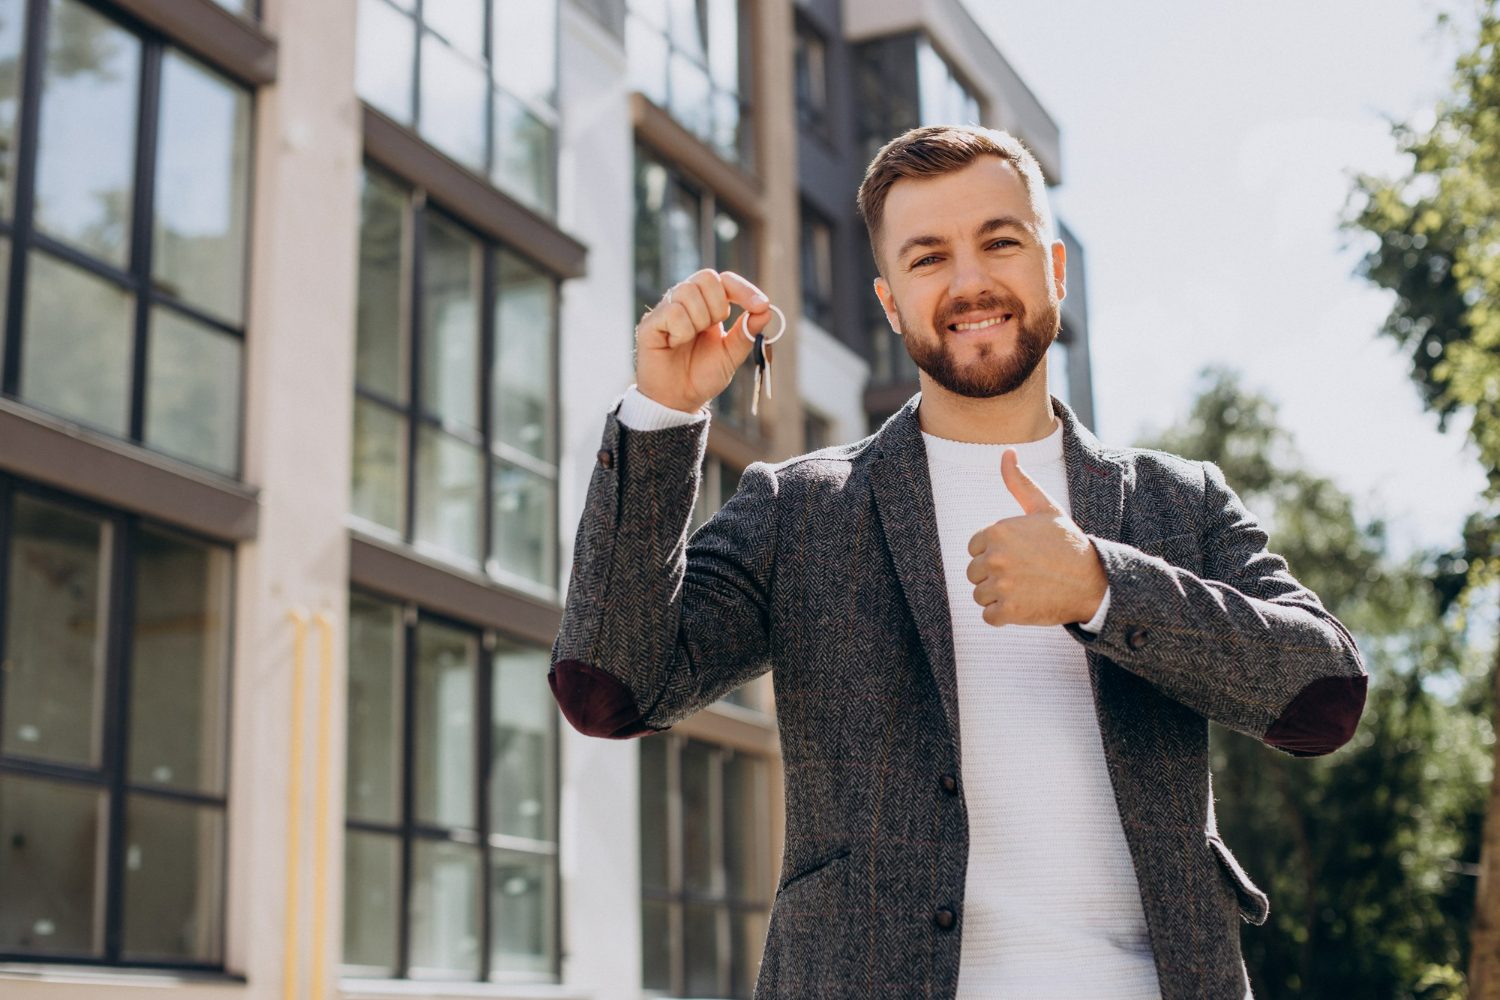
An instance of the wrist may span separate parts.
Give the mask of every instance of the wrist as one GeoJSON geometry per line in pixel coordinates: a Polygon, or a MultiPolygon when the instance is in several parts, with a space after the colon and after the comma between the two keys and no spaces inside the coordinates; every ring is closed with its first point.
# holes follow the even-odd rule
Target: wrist
{"type": "Polygon", "coordinates": [[[665,391],[645,383],[638,381],[635,387],[641,394],[651,401],[659,405],[688,414],[696,415],[700,413],[707,404],[707,401],[697,401],[681,394],[665,391]]]}

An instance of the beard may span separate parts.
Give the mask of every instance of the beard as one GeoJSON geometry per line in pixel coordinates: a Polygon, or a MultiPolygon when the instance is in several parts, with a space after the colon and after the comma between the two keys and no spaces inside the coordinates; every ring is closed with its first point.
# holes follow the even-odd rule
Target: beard
{"type": "Polygon", "coordinates": [[[945,303],[934,315],[930,333],[920,331],[897,309],[907,351],[917,367],[941,387],[958,395],[979,400],[1012,393],[1027,381],[1042,361],[1061,327],[1058,303],[1049,296],[1043,309],[1035,316],[1030,315],[1021,300],[1008,293],[982,295],[972,302],[956,300],[945,303]],[[1005,354],[990,342],[978,345],[977,357],[961,363],[956,355],[956,344],[946,336],[947,327],[954,317],[973,311],[998,311],[1012,314],[1016,322],[1018,332],[1014,348],[1005,354]]]}

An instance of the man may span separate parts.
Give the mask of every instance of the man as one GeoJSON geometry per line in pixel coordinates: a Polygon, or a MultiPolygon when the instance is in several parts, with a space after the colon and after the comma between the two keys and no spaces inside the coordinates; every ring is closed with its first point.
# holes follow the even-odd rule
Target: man
{"type": "Polygon", "coordinates": [[[1238,921],[1263,922],[1268,904],[1216,834],[1207,756],[1209,719],[1297,755],[1331,753],[1351,737],[1364,703],[1366,677],[1352,637],[1289,572],[1215,466],[1148,451],[1103,447],[1046,388],[1046,350],[1057,333],[1066,272],[1036,160],[1010,135],[976,128],[915,129],[885,146],[869,167],[858,198],[881,274],[875,291],[921,372],[921,391],[873,437],[772,466],[752,465],[726,507],[685,543],[707,432],[706,403],[724,388],[771,316],[766,297],[740,276],[703,271],[673,288],[637,327],[637,384],[609,418],[580,529],[564,623],[554,651],[553,689],[568,720],[585,734],[621,738],[662,730],[767,670],[773,670],[787,795],[785,855],[757,988],[758,998],[1239,998],[1249,994],[1238,943],[1238,921]],[[725,334],[731,302],[747,311],[725,334]]]}

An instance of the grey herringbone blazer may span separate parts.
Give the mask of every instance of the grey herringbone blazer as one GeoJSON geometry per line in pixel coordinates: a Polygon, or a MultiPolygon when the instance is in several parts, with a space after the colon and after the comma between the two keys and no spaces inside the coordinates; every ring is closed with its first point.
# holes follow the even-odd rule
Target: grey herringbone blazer
{"type": "MultiPolygon", "coordinates": [[[[757,988],[758,999],[954,997],[958,976],[968,844],[953,643],[925,450],[916,416],[917,396],[871,438],[771,466],[754,464],[727,505],[688,542],[686,535],[706,439],[705,425],[650,432],[627,431],[610,415],[578,535],[575,563],[550,681],[566,717],[585,734],[622,738],[664,729],[767,670],[772,669],[786,780],[785,854],[757,988]]],[[[1351,636],[1265,547],[1266,536],[1213,466],[1150,451],[1105,448],[1059,403],[1053,404],[1064,425],[1064,448],[1073,518],[1093,539],[1111,584],[1111,609],[1098,637],[1068,627],[1087,650],[1105,757],[1138,882],[1164,1000],[1246,996],[1237,925],[1266,919],[1267,902],[1216,834],[1208,765],[1208,720],[1298,754],[1329,753],[1350,738],[1363,706],[1366,676],[1351,636]]]]}

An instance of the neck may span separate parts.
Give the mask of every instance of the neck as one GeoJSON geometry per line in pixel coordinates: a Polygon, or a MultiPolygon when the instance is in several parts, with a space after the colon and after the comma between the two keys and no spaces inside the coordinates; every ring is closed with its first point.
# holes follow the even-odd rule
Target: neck
{"type": "Polygon", "coordinates": [[[918,412],[919,425],[923,432],[954,441],[981,444],[1018,444],[1041,440],[1053,432],[1058,421],[1052,411],[1047,386],[1045,357],[1026,382],[1012,392],[997,397],[978,399],[961,396],[940,386],[923,372],[919,374],[922,396],[918,412]]]}

